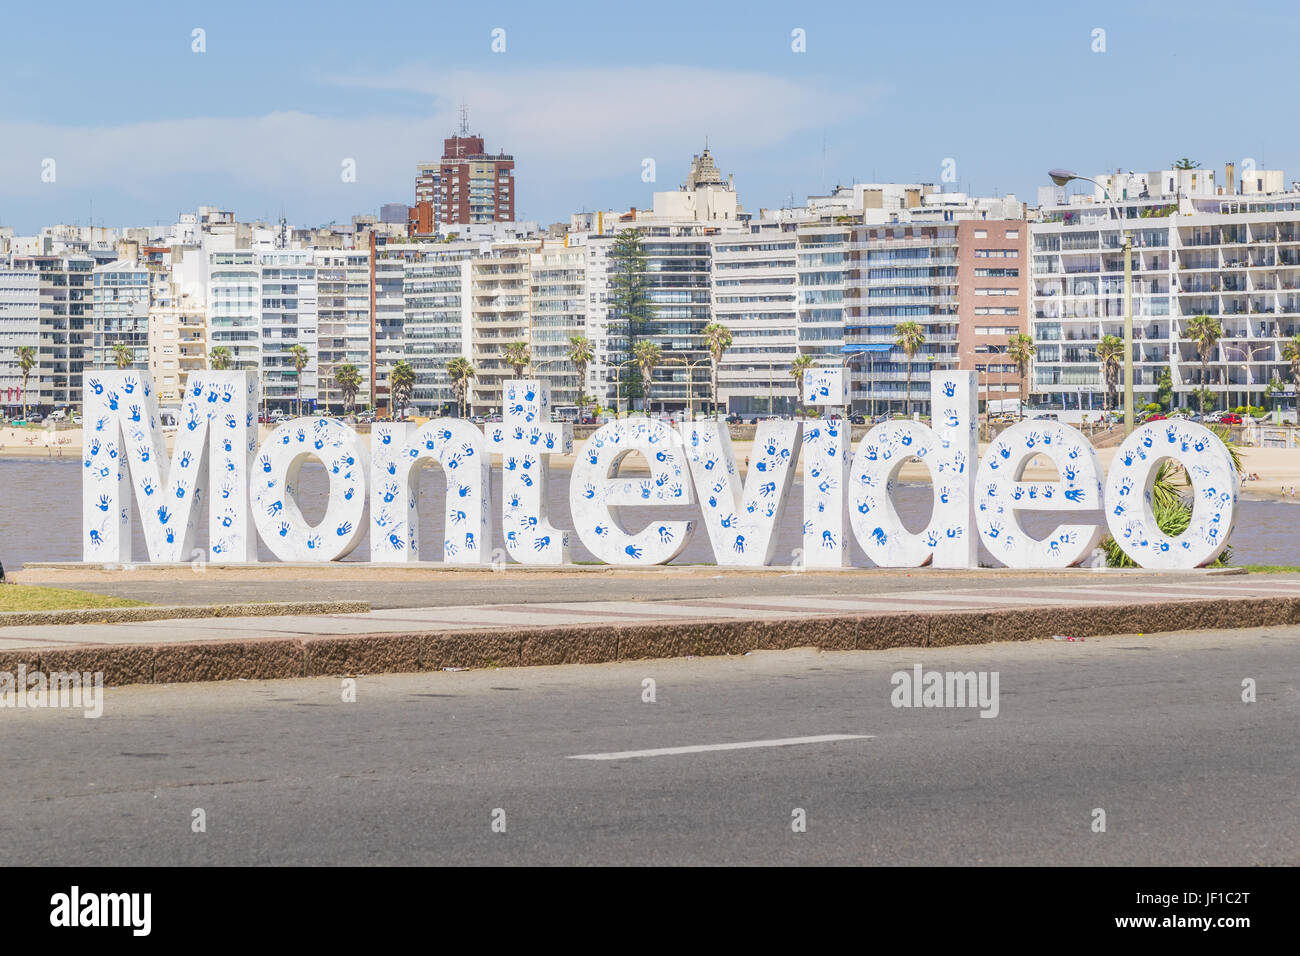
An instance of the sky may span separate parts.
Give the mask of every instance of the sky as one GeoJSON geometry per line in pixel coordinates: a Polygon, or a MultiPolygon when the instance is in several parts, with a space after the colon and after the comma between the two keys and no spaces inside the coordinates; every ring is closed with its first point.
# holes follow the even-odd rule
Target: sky
{"type": "Polygon", "coordinates": [[[341,222],[390,202],[413,202],[415,163],[438,158],[465,102],[473,131],[516,158],[516,217],[548,224],[577,211],[651,206],[653,191],[677,188],[706,139],[723,174],[732,173],[746,210],[781,206],[853,181],[947,182],[947,188],[982,195],[1012,193],[1032,204],[1049,168],[1066,167],[1090,176],[1114,168],[1161,170],[1185,155],[1218,170],[1229,161],[1300,174],[1300,131],[1292,103],[1300,11],[1284,2],[970,3],[609,2],[499,3],[180,0],[164,4],[6,3],[0,9],[0,223],[26,235],[55,222],[123,226],[168,223],[203,204],[234,210],[240,219],[288,217],[297,226],[341,222]],[[654,160],[655,182],[642,181],[646,158],[654,160]]]}

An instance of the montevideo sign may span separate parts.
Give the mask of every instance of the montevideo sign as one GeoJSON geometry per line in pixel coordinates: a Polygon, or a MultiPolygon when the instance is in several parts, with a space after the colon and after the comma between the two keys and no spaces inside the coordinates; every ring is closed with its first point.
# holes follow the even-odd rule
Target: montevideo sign
{"type": "MultiPolygon", "coordinates": [[[[1192,568],[1210,563],[1224,550],[1235,521],[1240,481],[1227,448],[1211,431],[1196,423],[1163,421],[1138,428],[1117,450],[1108,475],[1084,435],[1061,422],[1033,420],[1009,427],[978,458],[976,372],[932,374],[932,426],[908,420],[880,423],[851,447],[848,424],[839,419],[767,421],[757,427],[747,472],[741,476],[726,427],[713,421],[670,425],[635,416],[603,425],[577,450],[567,487],[573,530],[556,527],[547,511],[551,456],[574,453],[573,425],[551,420],[547,390],[536,380],[507,381],[503,422],[478,428],[462,420],[375,424],[367,441],[340,420],[307,417],[281,424],[258,446],[259,381],[251,372],[195,371],[189,377],[173,448],[169,455],[149,380],[134,370],[88,374],[84,417],[82,558],[91,563],[130,563],[133,517],[137,507],[150,563],[190,562],[205,509],[211,562],[256,563],[258,539],[281,561],[333,561],[349,555],[369,532],[371,562],[407,563],[431,556],[419,539],[418,471],[435,463],[445,476],[444,564],[489,565],[497,519],[509,557],[523,564],[561,566],[569,563],[573,535],[603,563],[634,567],[670,562],[702,526],[719,566],[766,566],[777,560],[777,534],[802,464],[802,565],[808,568],[849,566],[852,536],[878,567],[976,568],[979,539],[1005,565],[1015,568],[1065,568],[1088,559],[1106,529],[1076,513],[1101,511],[1118,545],[1144,568],[1192,568]],[[1178,537],[1161,532],[1153,515],[1152,486],[1160,463],[1172,458],[1187,470],[1194,498],[1189,527],[1178,537]],[[901,467],[915,458],[929,466],[934,500],[928,525],[916,533],[904,527],[892,495],[901,467]],[[329,482],[326,512],[314,526],[301,513],[294,494],[302,466],[313,459],[325,465],[329,482]],[[1028,533],[1019,519],[1023,511],[1061,511],[1063,523],[1042,539],[1028,533]],[[1056,481],[1025,481],[1025,469],[1039,455],[1056,466],[1056,481]],[[655,508],[699,504],[699,520],[655,518],[655,508]],[[500,456],[499,505],[493,495],[493,456],[500,456]],[[625,522],[634,508],[645,516],[638,530],[625,522]],[[635,475],[622,470],[630,457],[642,464],[635,475]]],[[[817,380],[813,389],[824,397],[837,398],[842,383],[817,380]]]]}

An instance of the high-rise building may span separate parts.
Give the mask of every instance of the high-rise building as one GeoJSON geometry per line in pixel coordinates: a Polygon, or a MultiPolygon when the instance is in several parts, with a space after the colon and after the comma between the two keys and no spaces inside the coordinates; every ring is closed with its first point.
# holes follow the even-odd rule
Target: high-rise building
{"type": "Polygon", "coordinates": [[[958,340],[959,368],[978,370],[981,406],[988,412],[1005,412],[1020,408],[1028,398],[1028,379],[1022,394],[1019,367],[1010,358],[1007,351],[1013,338],[1028,331],[1028,224],[1025,220],[968,219],[958,222],[957,270],[958,284],[958,340]]]}
{"type": "MultiPolygon", "coordinates": [[[[1107,403],[1108,386],[1096,351],[1103,335],[1124,336],[1123,230],[1132,232],[1134,394],[1136,407],[1161,400],[1161,377],[1168,373],[1173,406],[1199,410],[1198,392],[1208,391],[1207,406],[1275,405],[1291,414],[1295,395],[1285,348],[1300,326],[1300,190],[1283,191],[1281,171],[1254,171],[1238,186],[1229,166],[1224,187],[1216,186],[1212,170],[1168,170],[1097,177],[1115,198],[1116,210],[1106,203],[1100,189],[1067,198],[1061,190],[1041,189],[1039,219],[1031,224],[1033,336],[1036,344],[1032,390],[1045,406],[1070,415],[1099,413],[1107,403]],[[1221,333],[1203,357],[1190,325],[1198,315],[1218,321],[1221,333]]],[[[1122,365],[1111,408],[1122,404],[1122,365]]]]}
{"type": "Polygon", "coordinates": [[[529,344],[534,374],[549,387],[552,407],[560,412],[577,403],[579,393],[590,395],[586,381],[579,381],[575,368],[569,360],[571,338],[586,335],[586,245],[566,240],[547,241],[530,258],[530,321],[529,344]]]}
{"type": "Polygon", "coordinates": [[[797,266],[797,225],[792,222],[767,221],[750,224],[748,233],[720,235],[713,243],[712,321],[725,326],[732,334],[732,345],[724,352],[718,371],[719,408],[746,417],[794,412],[797,400],[795,382],[788,370],[799,352],[799,287],[797,266]]]}
{"type": "Polygon", "coordinates": [[[63,254],[15,256],[12,263],[17,270],[34,270],[39,274],[40,367],[40,401],[43,408],[62,408],[82,404],[83,370],[90,367],[93,336],[93,271],[97,260],[90,255],[77,252],[63,254]]]}
{"type": "Polygon", "coordinates": [[[18,348],[30,348],[37,364],[29,370],[26,386],[26,400],[29,408],[42,405],[42,378],[47,379],[46,386],[48,391],[50,374],[48,362],[41,362],[40,291],[40,274],[34,270],[0,267],[0,408],[16,416],[21,411],[24,400],[24,388],[18,348]]]}
{"type": "Polygon", "coordinates": [[[277,250],[261,254],[261,317],[263,388],[264,400],[269,407],[295,413],[300,408],[307,414],[317,404],[318,358],[317,267],[311,250],[277,250]],[[305,367],[299,373],[295,359],[295,345],[305,350],[305,367]]]}
{"type": "Polygon", "coordinates": [[[335,380],[335,371],[339,366],[352,365],[358,370],[362,381],[353,400],[358,407],[369,404],[370,378],[370,274],[368,250],[316,250],[317,290],[318,383],[319,403],[333,412],[342,413],[345,407],[344,397],[335,380]]]}
{"type": "MultiPolygon", "coordinates": [[[[457,401],[447,370],[448,362],[459,355],[468,358],[474,353],[471,338],[471,259],[479,250],[478,243],[464,242],[425,244],[402,247],[405,259],[404,278],[405,321],[403,335],[406,359],[415,371],[416,378],[410,405],[421,414],[435,415],[455,412],[457,401]]],[[[395,247],[389,246],[387,251],[392,254],[395,247]]]]}
{"type": "Polygon", "coordinates": [[[206,321],[202,302],[195,300],[175,281],[171,270],[159,270],[153,273],[153,289],[148,316],[148,364],[158,401],[163,405],[175,405],[180,403],[187,378],[191,371],[207,368],[206,321]]]}
{"type": "MultiPolygon", "coordinates": [[[[483,137],[468,135],[467,126],[463,121],[460,132],[444,141],[444,153],[440,163],[437,210],[437,222],[444,226],[515,221],[514,159],[503,152],[496,155],[487,154],[483,137]]],[[[417,207],[419,198],[417,187],[417,207]]]]}
{"type": "Polygon", "coordinates": [[[146,367],[148,360],[149,311],[151,299],[151,280],[149,268],[132,259],[116,261],[96,268],[93,274],[93,350],[90,362],[95,369],[115,368],[118,345],[126,348],[130,367],[146,367]]]}
{"type": "Polygon", "coordinates": [[[477,373],[470,389],[470,402],[475,414],[500,413],[503,407],[503,381],[516,376],[514,370],[505,360],[507,346],[514,341],[528,343],[530,335],[530,257],[541,245],[535,240],[495,242],[486,253],[475,258],[471,266],[472,356],[468,356],[477,373]]]}

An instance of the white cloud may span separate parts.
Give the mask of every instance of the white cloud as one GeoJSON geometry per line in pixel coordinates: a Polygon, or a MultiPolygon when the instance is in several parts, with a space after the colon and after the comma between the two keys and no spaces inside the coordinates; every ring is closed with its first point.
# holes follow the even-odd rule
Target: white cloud
{"type": "Polygon", "coordinates": [[[880,91],[872,88],[853,95],[821,80],[777,76],[759,72],[676,67],[572,68],[483,73],[441,72],[410,68],[379,76],[327,77],[325,83],[342,88],[413,93],[430,97],[430,111],[422,115],[328,116],[289,110],[244,117],[140,121],[111,126],[79,127],[0,121],[0,196],[25,201],[57,199],[56,190],[40,182],[41,161],[48,156],[58,161],[58,186],[74,190],[108,190],[144,203],[161,201],[184,209],[206,201],[227,202],[227,193],[271,201],[276,197],[351,214],[364,199],[407,197],[415,162],[438,156],[442,138],[456,129],[460,100],[470,103],[472,128],[484,136],[488,150],[504,149],[516,155],[523,207],[549,205],[551,187],[628,176],[628,202],[635,202],[650,189],[640,182],[641,158],[652,155],[659,163],[661,190],[708,134],[726,172],[731,157],[768,151],[799,133],[854,119],[880,91]],[[342,184],[339,164],[348,157],[357,160],[357,185],[342,184]]]}

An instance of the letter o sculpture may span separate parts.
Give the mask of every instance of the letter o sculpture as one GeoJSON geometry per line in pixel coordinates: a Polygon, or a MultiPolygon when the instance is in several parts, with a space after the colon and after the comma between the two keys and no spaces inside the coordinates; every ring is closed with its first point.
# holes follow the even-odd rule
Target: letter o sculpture
{"type": "Polygon", "coordinates": [[[342,558],[353,550],[365,534],[366,476],[369,470],[368,454],[359,436],[340,421],[332,419],[300,419],[277,426],[260,449],[252,469],[250,489],[255,527],[266,546],[283,562],[325,562],[342,558]],[[318,458],[326,467],[330,481],[327,511],[319,526],[308,525],[294,498],[294,490],[302,465],[310,458],[318,458]]]}
{"type": "Polygon", "coordinates": [[[1214,433],[1198,423],[1169,421],[1149,423],[1135,430],[1117,450],[1107,477],[1105,503],[1107,524],[1118,545],[1143,568],[1175,569],[1201,567],[1214,561],[1223,550],[1234,527],[1241,480],[1228,449],[1214,433]],[[1177,537],[1164,534],[1156,524],[1152,491],[1160,461],[1173,458],[1185,468],[1192,485],[1193,509],[1187,529],[1177,537]]]}

